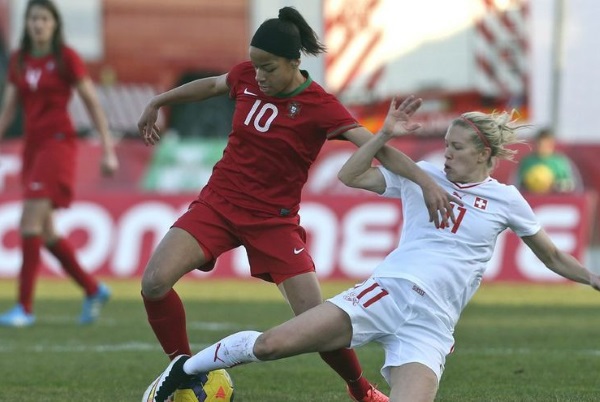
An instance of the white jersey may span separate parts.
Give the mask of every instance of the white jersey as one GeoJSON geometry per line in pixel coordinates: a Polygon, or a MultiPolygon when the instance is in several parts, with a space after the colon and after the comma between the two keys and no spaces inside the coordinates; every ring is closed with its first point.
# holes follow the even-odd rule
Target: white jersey
{"type": "Polygon", "coordinates": [[[541,227],[528,203],[514,186],[502,184],[490,177],[480,183],[460,184],[449,181],[443,171],[428,162],[421,161],[417,164],[445,190],[463,201],[463,206],[454,206],[455,223],[448,227],[437,229],[429,219],[428,211],[424,204],[421,188],[413,182],[380,167],[386,182],[386,189],[382,196],[402,199],[404,223],[399,244],[377,267],[371,276],[402,278],[412,281],[425,291],[448,315],[455,325],[461,312],[478,288],[488,262],[492,256],[497,236],[508,227],[521,237],[537,234],[541,227]]]}

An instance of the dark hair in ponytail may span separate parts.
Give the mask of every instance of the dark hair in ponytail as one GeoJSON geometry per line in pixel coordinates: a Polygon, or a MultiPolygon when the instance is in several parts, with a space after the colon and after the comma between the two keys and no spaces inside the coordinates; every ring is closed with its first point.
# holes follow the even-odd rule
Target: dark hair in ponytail
{"type": "Polygon", "coordinates": [[[288,21],[294,24],[297,28],[299,32],[301,43],[301,51],[306,54],[315,56],[326,51],[326,47],[320,42],[316,33],[310,26],[299,12],[293,7],[285,7],[279,10],[278,19],[281,21],[288,21]]]}
{"type": "Polygon", "coordinates": [[[325,47],[319,40],[316,34],[303,17],[294,7],[285,7],[279,10],[278,18],[269,19],[262,23],[254,35],[251,41],[251,46],[258,48],[278,56],[290,59],[299,59],[301,51],[308,55],[316,55],[326,51],[325,47]]]}

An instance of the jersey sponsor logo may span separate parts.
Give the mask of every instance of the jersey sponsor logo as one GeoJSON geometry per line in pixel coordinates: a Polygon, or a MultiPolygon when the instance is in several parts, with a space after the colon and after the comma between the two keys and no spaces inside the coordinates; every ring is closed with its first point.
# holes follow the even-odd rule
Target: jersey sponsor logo
{"type": "Polygon", "coordinates": [[[296,255],[302,252],[305,248],[304,247],[299,249],[294,248],[294,250],[293,251],[295,255],[296,253],[296,255]]]}
{"type": "Polygon", "coordinates": [[[299,113],[301,109],[301,105],[296,102],[290,102],[287,107],[288,109],[288,117],[293,118],[295,118],[299,113]]]}
{"type": "Polygon", "coordinates": [[[475,207],[482,210],[486,210],[488,202],[488,200],[478,197],[475,198],[474,205],[475,207]]]}
{"type": "Polygon", "coordinates": [[[258,96],[258,95],[254,93],[249,91],[247,87],[246,89],[245,87],[244,92],[245,95],[258,96]]]}

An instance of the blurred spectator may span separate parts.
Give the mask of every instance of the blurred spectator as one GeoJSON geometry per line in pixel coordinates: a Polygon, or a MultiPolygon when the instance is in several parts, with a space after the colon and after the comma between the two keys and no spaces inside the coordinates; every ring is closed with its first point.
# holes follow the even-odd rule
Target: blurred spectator
{"type": "Polygon", "coordinates": [[[563,193],[582,190],[583,187],[578,170],[571,160],[565,155],[556,151],[556,140],[553,132],[547,128],[543,128],[536,135],[534,141],[534,148],[532,152],[521,159],[518,167],[517,178],[517,186],[523,191],[540,194],[557,193],[563,193]]]}

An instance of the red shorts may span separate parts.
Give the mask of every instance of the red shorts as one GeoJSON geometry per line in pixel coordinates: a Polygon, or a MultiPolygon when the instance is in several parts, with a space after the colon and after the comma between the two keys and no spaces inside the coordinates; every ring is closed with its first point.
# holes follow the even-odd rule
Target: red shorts
{"type": "Polygon", "coordinates": [[[34,143],[26,141],[23,157],[22,178],[23,194],[25,199],[49,198],[54,207],[68,207],[73,200],[77,149],[76,138],[68,137],[59,134],[56,138],[47,139],[42,143],[34,143]]]}
{"type": "MultiPolygon", "coordinates": [[[[315,271],[314,263],[306,248],[306,232],[299,224],[299,216],[285,217],[276,216],[272,217],[257,216],[246,210],[236,207],[205,186],[198,198],[191,204],[189,209],[172,225],[188,232],[198,241],[210,263],[206,264],[211,268],[215,261],[222,253],[242,245],[246,248],[252,276],[278,284],[289,278],[305,273],[315,271]]],[[[199,269],[205,270],[206,265],[199,269]]]]}

